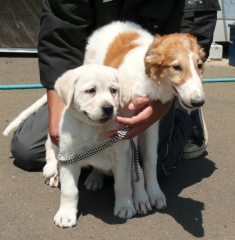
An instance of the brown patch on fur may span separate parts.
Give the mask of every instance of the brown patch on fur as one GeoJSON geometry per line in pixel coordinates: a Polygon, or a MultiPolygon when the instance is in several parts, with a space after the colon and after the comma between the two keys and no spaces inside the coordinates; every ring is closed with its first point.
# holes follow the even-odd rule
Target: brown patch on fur
{"type": "Polygon", "coordinates": [[[134,42],[137,38],[138,40],[139,34],[136,32],[125,32],[116,36],[112,43],[109,45],[104,61],[103,65],[109,66],[115,68],[119,68],[121,64],[122,64],[127,53],[131,50],[139,46],[138,44],[134,42]]]}
{"type": "Polygon", "coordinates": [[[169,79],[173,83],[176,85],[181,85],[185,83],[191,76],[191,72],[189,60],[189,54],[191,51],[194,55],[193,58],[193,62],[196,70],[199,76],[201,76],[204,68],[200,69],[198,67],[198,62],[203,64],[205,55],[202,48],[200,48],[195,37],[190,34],[178,33],[162,36],[156,35],[153,42],[150,46],[146,54],[145,59],[145,68],[146,74],[154,80],[160,82],[165,77],[169,79]],[[182,69],[181,71],[174,70],[173,63],[182,69]]]}

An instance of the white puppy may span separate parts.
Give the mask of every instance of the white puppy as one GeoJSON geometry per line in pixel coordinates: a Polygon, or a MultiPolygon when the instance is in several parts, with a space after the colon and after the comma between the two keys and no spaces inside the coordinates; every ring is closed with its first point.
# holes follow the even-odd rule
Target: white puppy
{"type": "MultiPolygon", "coordinates": [[[[115,129],[119,126],[113,121],[118,113],[118,107],[124,103],[128,102],[129,92],[124,90],[128,89],[128,84],[124,82],[122,77],[119,77],[118,72],[113,69],[102,68],[102,66],[92,66],[87,65],[67,72],[62,77],[58,79],[55,85],[55,89],[60,97],[66,105],[60,125],[60,153],[63,159],[67,159],[87,151],[108,140],[107,133],[110,129],[115,129]]],[[[78,188],[77,189],[78,180],[82,167],[90,165],[107,173],[112,170],[115,180],[115,207],[114,214],[124,218],[133,216],[135,212],[132,201],[132,195],[130,173],[130,164],[131,154],[129,141],[125,140],[117,143],[113,146],[95,155],[76,163],[69,165],[60,165],[61,195],[61,203],[60,208],[54,219],[56,225],[63,227],[75,226],[77,220],[78,188]]],[[[98,169],[96,172],[96,179],[100,177],[98,169]]],[[[102,178],[99,183],[102,184],[102,178]]]]}
{"type": "MultiPolygon", "coordinates": [[[[56,158],[59,152],[63,160],[70,158],[88,151],[109,140],[107,134],[109,130],[124,128],[114,121],[119,112],[124,116],[131,116],[131,112],[123,107],[130,101],[131,91],[129,84],[121,74],[115,69],[101,65],[90,64],[92,65],[85,65],[65,73],[56,81],[55,88],[59,96],[64,102],[66,106],[62,115],[60,125],[60,149],[52,144],[49,137],[46,144],[46,159],[47,163],[42,172],[51,186],[58,186],[59,180],[58,176],[60,175],[61,189],[61,201],[60,208],[54,219],[55,224],[60,227],[70,227],[76,225],[77,219],[77,208],[79,195],[77,186],[81,168],[87,166],[94,166],[95,168],[88,177],[85,183],[87,189],[95,190],[101,188],[103,184],[103,173],[114,175],[115,183],[115,202],[114,215],[123,218],[131,218],[136,212],[145,213],[151,209],[146,191],[145,190],[142,170],[138,166],[140,174],[140,182],[135,184],[132,192],[130,171],[131,159],[131,150],[129,140],[123,140],[116,143],[112,146],[88,158],[70,165],[59,165],[59,174],[58,171],[58,162],[56,158]],[[133,206],[132,195],[134,196],[135,201],[133,206]]],[[[8,127],[3,133],[6,135],[18,126],[22,120],[34,112],[47,101],[45,96],[44,96],[18,116],[8,127]]]]}

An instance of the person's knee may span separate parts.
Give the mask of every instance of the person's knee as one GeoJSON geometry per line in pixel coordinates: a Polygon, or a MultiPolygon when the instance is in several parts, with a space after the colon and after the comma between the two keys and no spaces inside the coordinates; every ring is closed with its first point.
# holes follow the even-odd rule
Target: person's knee
{"type": "Polygon", "coordinates": [[[15,136],[13,136],[13,137],[10,150],[11,150],[12,154],[15,159],[16,163],[17,163],[25,169],[28,170],[38,169],[42,169],[45,164],[45,151],[41,150],[43,149],[34,148],[30,143],[30,141],[23,141],[19,139],[15,136]]]}

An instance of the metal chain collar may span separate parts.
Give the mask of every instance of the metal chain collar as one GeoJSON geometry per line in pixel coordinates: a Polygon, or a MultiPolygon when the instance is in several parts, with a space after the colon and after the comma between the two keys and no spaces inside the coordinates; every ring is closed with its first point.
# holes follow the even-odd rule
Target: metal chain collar
{"type": "MultiPolygon", "coordinates": [[[[113,138],[106,142],[86,152],[64,160],[62,160],[62,156],[60,152],[57,157],[61,165],[67,165],[75,163],[91,156],[111,146],[115,143],[122,139],[128,132],[130,129],[130,127],[126,127],[116,135],[113,138]]],[[[130,141],[130,142],[132,150],[131,169],[131,177],[132,181],[137,182],[139,182],[140,178],[139,174],[138,165],[139,161],[138,156],[138,150],[132,138],[130,141]],[[134,177],[134,170],[135,172],[136,177],[134,177]]]]}

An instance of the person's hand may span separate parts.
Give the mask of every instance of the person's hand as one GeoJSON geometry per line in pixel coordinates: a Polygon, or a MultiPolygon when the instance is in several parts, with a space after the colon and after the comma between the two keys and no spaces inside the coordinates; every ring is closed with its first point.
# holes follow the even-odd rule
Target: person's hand
{"type": "Polygon", "coordinates": [[[59,146],[59,125],[61,117],[61,115],[65,106],[65,105],[61,99],[60,99],[55,90],[51,89],[52,90],[47,90],[48,103],[49,117],[49,133],[51,140],[55,145],[59,146]]]}
{"type": "MultiPolygon", "coordinates": [[[[137,115],[130,118],[117,117],[117,122],[126,126],[128,126],[132,128],[130,130],[127,134],[123,139],[130,139],[138,135],[145,130],[154,123],[166,115],[166,114],[169,110],[171,106],[172,102],[170,101],[164,104],[162,104],[159,100],[155,101],[151,101],[146,97],[139,97],[132,101],[133,102],[129,105],[129,109],[135,111],[140,111],[137,115]]],[[[108,135],[110,138],[116,135],[120,131],[116,130],[108,131],[108,135]]]]}

